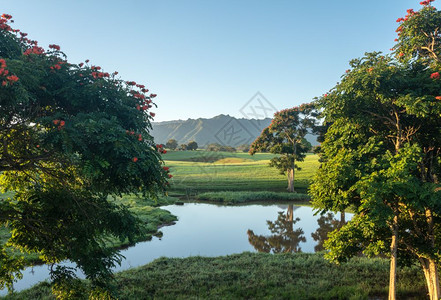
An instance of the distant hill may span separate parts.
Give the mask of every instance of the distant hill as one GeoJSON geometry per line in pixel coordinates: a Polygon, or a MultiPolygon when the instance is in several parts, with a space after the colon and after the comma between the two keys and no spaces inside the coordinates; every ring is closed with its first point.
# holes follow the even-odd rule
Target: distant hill
{"type": "MultiPolygon", "coordinates": [[[[235,147],[244,144],[250,144],[260,135],[261,131],[271,123],[271,119],[269,118],[259,120],[255,119],[235,118],[228,115],[219,115],[212,118],[200,118],[196,119],[180,120],[157,122],[152,123],[153,128],[152,133],[156,143],[160,143],[165,144],[168,140],[173,139],[177,140],[179,144],[186,144],[191,141],[196,141],[200,147],[213,143],[218,143],[223,145],[235,147]]],[[[314,145],[318,144],[314,137],[311,135],[306,138],[314,145]]]]}

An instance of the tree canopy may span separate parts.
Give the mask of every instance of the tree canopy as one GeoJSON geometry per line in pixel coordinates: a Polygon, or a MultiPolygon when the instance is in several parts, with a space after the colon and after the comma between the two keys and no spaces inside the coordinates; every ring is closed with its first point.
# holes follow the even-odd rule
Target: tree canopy
{"type": "Polygon", "coordinates": [[[323,163],[317,174],[311,187],[314,205],[323,212],[330,210],[338,211],[351,207],[355,210],[355,216],[339,230],[335,231],[325,245],[330,251],[326,255],[330,260],[343,261],[363,251],[367,255],[389,254],[391,258],[390,299],[395,299],[396,277],[395,273],[398,257],[402,262],[419,261],[425,274],[431,299],[438,299],[440,295],[437,268],[440,257],[440,230],[441,199],[439,178],[441,167],[441,86],[437,57],[440,50],[439,41],[440,12],[430,5],[431,1],[422,1],[423,8],[418,13],[410,9],[406,17],[398,19],[399,25],[395,56],[385,56],[379,53],[367,53],[363,58],[350,61],[351,69],[344,74],[340,83],[318,101],[322,108],[327,131],[321,147],[323,163]]]}
{"type": "MultiPolygon", "coordinates": [[[[23,267],[23,260],[11,254],[11,248],[38,254],[45,263],[54,264],[68,259],[77,265],[99,290],[111,279],[111,268],[121,260],[117,250],[108,247],[107,238],[112,236],[124,240],[132,240],[143,233],[143,228],[137,219],[125,207],[115,204],[110,196],[126,193],[141,193],[146,196],[154,197],[166,188],[169,175],[162,166],[161,149],[156,146],[149,132],[154,113],[149,110],[156,105],[151,101],[155,96],[143,85],[120,79],[117,72],[109,73],[87,61],[77,64],[68,62],[66,56],[57,45],[49,45],[48,51],[39,46],[38,42],[28,39],[27,34],[11,27],[11,15],[2,15],[0,22],[0,170],[1,193],[12,192],[12,196],[0,200],[0,226],[7,226],[12,234],[6,245],[0,245],[0,288],[11,285],[23,267]]],[[[67,279],[74,277],[72,270],[55,265],[51,270],[51,276],[60,290],[67,279]]]]}
{"type": "Polygon", "coordinates": [[[310,104],[302,104],[301,106],[283,110],[275,113],[271,124],[262,131],[259,137],[251,144],[249,152],[252,155],[259,151],[281,154],[271,159],[270,166],[275,167],[279,170],[282,175],[287,175],[288,179],[288,186],[287,190],[291,192],[295,192],[294,185],[295,170],[301,170],[295,161],[303,161],[306,153],[312,148],[310,143],[306,141],[305,137],[309,129],[313,129],[315,122],[315,114],[314,106],[310,104]]]}

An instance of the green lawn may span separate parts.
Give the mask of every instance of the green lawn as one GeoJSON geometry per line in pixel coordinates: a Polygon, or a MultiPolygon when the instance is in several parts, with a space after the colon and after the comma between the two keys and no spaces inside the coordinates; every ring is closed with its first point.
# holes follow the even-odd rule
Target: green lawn
{"type": "MultiPolygon", "coordinates": [[[[252,156],[247,153],[212,152],[202,151],[172,151],[167,153],[163,157],[173,176],[172,181],[172,187],[169,193],[180,195],[188,195],[193,196],[203,192],[214,191],[263,191],[286,192],[287,180],[285,175],[281,175],[277,169],[268,167],[269,160],[275,155],[266,153],[258,153],[252,156]]],[[[319,165],[318,156],[310,154],[306,156],[305,161],[298,164],[303,170],[296,172],[295,188],[298,192],[305,193],[312,177],[319,165]]]]}

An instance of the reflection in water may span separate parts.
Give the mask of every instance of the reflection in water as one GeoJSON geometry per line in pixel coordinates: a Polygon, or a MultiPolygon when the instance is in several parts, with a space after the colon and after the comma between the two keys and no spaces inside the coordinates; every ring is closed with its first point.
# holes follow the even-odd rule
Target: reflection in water
{"type": "Polygon", "coordinates": [[[299,245],[300,242],[306,242],[306,239],[304,235],[304,231],[300,228],[294,230],[293,225],[298,222],[300,218],[293,219],[293,205],[289,205],[286,213],[282,211],[278,213],[278,217],[276,221],[267,221],[269,231],[273,234],[269,235],[255,235],[251,229],[247,231],[249,243],[258,251],[269,253],[301,252],[299,245]]]}
{"type": "MultiPolygon", "coordinates": [[[[272,235],[257,235],[250,229],[247,231],[249,243],[259,252],[274,253],[301,252],[300,243],[306,243],[306,238],[303,229],[301,228],[294,229],[294,225],[301,220],[298,217],[294,219],[294,212],[293,205],[289,205],[286,212],[282,211],[278,212],[278,218],[274,222],[267,220],[268,228],[272,235]]],[[[340,220],[334,218],[334,213],[328,213],[317,219],[317,225],[315,232],[311,232],[311,236],[316,243],[314,247],[315,252],[324,251],[324,242],[327,240],[329,232],[331,232],[342,227],[345,223],[345,214],[343,211],[340,215],[340,220]]]]}
{"type": "Polygon", "coordinates": [[[314,248],[315,252],[324,251],[324,243],[328,237],[328,233],[333,231],[333,230],[341,228],[345,223],[345,212],[341,213],[341,217],[340,220],[335,219],[333,214],[328,212],[327,214],[323,215],[317,220],[318,226],[317,230],[311,234],[312,237],[317,243],[314,248]]]}

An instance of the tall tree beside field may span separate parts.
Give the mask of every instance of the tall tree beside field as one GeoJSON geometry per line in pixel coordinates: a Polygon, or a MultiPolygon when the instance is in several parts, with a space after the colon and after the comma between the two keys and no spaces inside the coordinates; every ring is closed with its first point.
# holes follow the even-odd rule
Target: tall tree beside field
{"type": "Polygon", "coordinates": [[[54,284],[54,292],[60,297],[71,294],[72,280],[75,276],[71,268],[54,265],[60,261],[69,260],[76,264],[91,281],[96,293],[106,293],[107,284],[112,278],[112,268],[120,262],[121,257],[118,251],[108,247],[108,237],[131,241],[144,233],[144,228],[137,218],[131,214],[127,208],[114,203],[111,197],[125,193],[140,193],[154,197],[166,187],[168,175],[162,167],[161,157],[149,132],[154,112],[150,112],[153,97],[143,85],[119,79],[116,72],[110,74],[87,62],[78,64],[69,63],[58,45],[49,45],[49,50],[42,49],[37,42],[29,40],[26,33],[10,28],[11,16],[2,14],[0,21],[0,170],[1,192],[13,192],[10,198],[0,200],[0,227],[7,226],[12,235],[6,244],[0,245],[0,289],[6,286],[10,288],[13,280],[20,277],[20,272],[23,268],[23,259],[12,254],[11,248],[38,254],[43,262],[51,265],[50,271],[54,284]]]}
{"type": "Polygon", "coordinates": [[[194,141],[190,141],[187,145],[187,150],[197,150],[198,148],[198,144],[194,141]]]}
{"type": "Polygon", "coordinates": [[[177,140],[173,139],[169,139],[171,140],[168,140],[165,146],[167,148],[171,150],[174,150],[178,148],[178,144],[177,140]]]}
{"type": "Polygon", "coordinates": [[[315,123],[315,114],[313,105],[309,104],[304,104],[300,106],[283,110],[275,113],[271,124],[263,130],[259,137],[251,144],[249,152],[252,155],[259,151],[263,151],[273,153],[279,155],[271,159],[270,166],[275,167],[280,170],[280,174],[287,175],[288,183],[287,191],[291,192],[295,192],[294,185],[295,171],[300,169],[296,163],[298,161],[303,161],[307,152],[312,148],[310,143],[306,141],[305,137],[308,132],[308,129],[312,129],[315,123]]]}
{"type": "Polygon", "coordinates": [[[396,299],[396,269],[399,256],[404,262],[419,261],[425,275],[430,299],[437,299],[441,297],[437,270],[441,255],[440,229],[441,199],[439,179],[441,175],[441,83],[439,70],[441,13],[431,6],[429,1],[422,1],[423,8],[419,11],[408,10],[408,15],[397,20],[399,24],[395,58],[385,57],[377,53],[372,53],[351,62],[352,69],[347,71],[342,80],[328,96],[320,98],[325,124],[329,125],[322,147],[322,164],[311,187],[314,206],[323,211],[340,211],[350,206],[355,207],[355,216],[339,230],[332,233],[324,246],[330,250],[325,256],[337,262],[345,260],[361,251],[368,255],[389,254],[391,258],[389,299],[396,299]]]}

